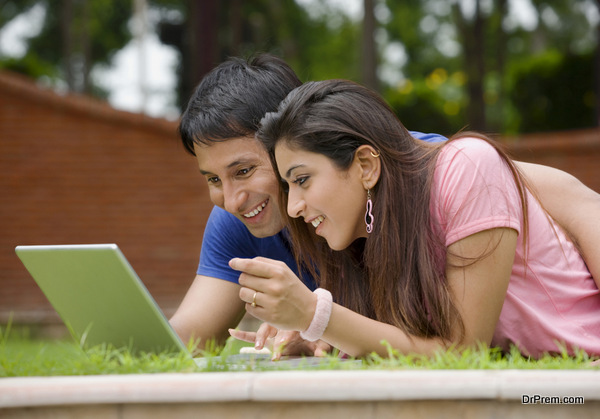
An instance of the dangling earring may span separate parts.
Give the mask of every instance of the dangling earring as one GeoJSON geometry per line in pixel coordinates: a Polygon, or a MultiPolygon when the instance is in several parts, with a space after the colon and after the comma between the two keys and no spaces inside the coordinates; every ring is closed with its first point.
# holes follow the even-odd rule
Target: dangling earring
{"type": "Polygon", "coordinates": [[[367,233],[371,233],[373,229],[373,227],[374,217],[372,213],[373,203],[372,204],[370,189],[367,192],[367,199],[366,208],[365,219],[366,229],[367,233]]]}

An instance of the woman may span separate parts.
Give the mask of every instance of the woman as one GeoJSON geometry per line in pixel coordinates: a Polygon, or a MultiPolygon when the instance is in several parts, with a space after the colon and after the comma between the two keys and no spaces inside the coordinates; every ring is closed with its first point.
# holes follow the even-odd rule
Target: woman
{"type": "Polygon", "coordinates": [[[239,281],[243,287],[239,294],[252,314],[278,328],[301,331],[306,340],[321,339],[351,356],[361,356],[374,351],[386,355],[384,341],[404,353],[414,352],[430,354],[441,348],[473,346],[481,342],[507,349],[512,343],[531,356],[580,348],[592,355],[600,355],[600,292],[575,246],[540,206],[512,161],[494,144],[482,136],[463,134],[442,145],[428,145],[413,139],[386,104],[376,94],[352,82],[333,80],[306,84],[294,90],[281,105],[279,111],[264,118],[258,135],[270,152],[276,169],[287,185],[287,212],[292,219],[289,227],[300,264],[318,270],[321,290],[311,294],[285,265],[266,259],[233,259],[229,265],[243,272],[239,281]],[[331,295],[342,305],[331,303],[331,295]]]}

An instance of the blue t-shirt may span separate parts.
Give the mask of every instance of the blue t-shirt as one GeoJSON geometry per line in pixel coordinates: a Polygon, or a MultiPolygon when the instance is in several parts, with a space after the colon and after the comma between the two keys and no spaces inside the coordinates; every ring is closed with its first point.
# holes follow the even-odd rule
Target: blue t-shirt
{"type": "MultiPolygon", "coordinates": [[[[291,251],[285,230],[271,237],[260,238],[253,236],[241,221],[227,211],[215,206],[211,212],[205,229],[197,274],[221,279],[237,283],[240,272],[230,268],[228,262],[233,258],[252,258],[261,256],[281,261],[287,264],[294,273],[298,274],[298,269],[291,251]]],[[[312,291],[316,288],[313,279],[307,274],[302,272],[303,281],[312,291]]]]}
{"type": "MultiPolygon", "coordinates": [[[[230,268],[228,262],[234,257],[249,258],[260,256],[282,261],[288,265],[293,272],[298,273],[298,269],[291,251],[291,247],[284,231],[270,237],[258,238],[252,235],[240,220],[221,208],[214,207],[210,215],[205,229],[197,274],[221,279],[237,283],[240,273],[230,268]]],[[[443,136],[436,134],[427,134],[410,131],[414,137],[429,142],[439,142],[447,140],[443,136]]],[[[301,276],[305,284],[313,291],[316,287],[314,281],[308,274],[304,273],[301,276]]]]}

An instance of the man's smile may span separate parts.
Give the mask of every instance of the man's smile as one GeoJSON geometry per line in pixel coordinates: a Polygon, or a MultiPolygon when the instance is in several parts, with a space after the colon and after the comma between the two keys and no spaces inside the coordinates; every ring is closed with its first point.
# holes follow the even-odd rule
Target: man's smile
{"type": "Polygon", "coordinates": [[[246,213],[242,215],[246,218],[251,218],[255,216],[261,212],[264,208],[268,202],[268,199],[261,204],[259,205],[254,209],[246,213]]]}

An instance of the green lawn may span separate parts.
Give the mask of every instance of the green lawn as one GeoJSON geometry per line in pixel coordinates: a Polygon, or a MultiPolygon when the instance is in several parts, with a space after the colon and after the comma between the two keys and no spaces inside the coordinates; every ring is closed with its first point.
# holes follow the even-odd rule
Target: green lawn
{"type": "MultiPolygon", "coordinates": [[[[239,352],[240,344],[231,339],[225,348],[215,349],[206,354],[209,361],[205,367],[200,368],[187,356],[180,354],[143,354],[135,357],[126,349],[115,349],[101,346],[83,350],[72,339],[56,340],[34,338],[29,336],[27,330],[11,331],[6,327],[0,327],[0,377],[117,374],[155,373],[164,372],[187,372],[226,371],[231,370],[231,366],[223,362],[219,354],[233,354],[239,352]]],[[[582,353],[572,358],[566,355],[553,357],[549,356],[536,360],[525,358],[515,351],[505,356],[496,350],[483,348],[478,350],[465,351],[459,354],[451,351],[439,354],[431,358],[416,356],[404,356],[391,351],[389,359],[373,356],[365,359],[361,365],[340,362],[334,355],[320,368],[325,369],[474,369],[587,369],[600,367],[591,367],[587,355],[582,353]]],[[[236,365],[236,370],[249,370],[256,369],[253,365],[236,365]]]]}

